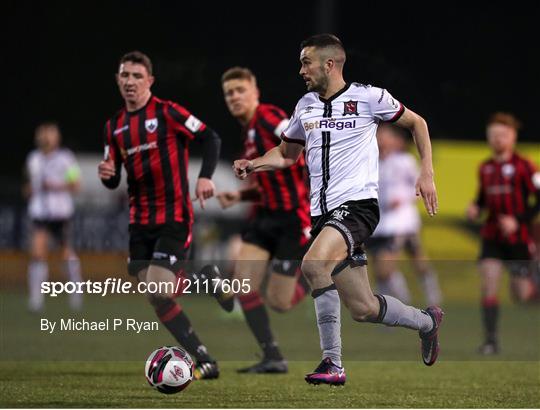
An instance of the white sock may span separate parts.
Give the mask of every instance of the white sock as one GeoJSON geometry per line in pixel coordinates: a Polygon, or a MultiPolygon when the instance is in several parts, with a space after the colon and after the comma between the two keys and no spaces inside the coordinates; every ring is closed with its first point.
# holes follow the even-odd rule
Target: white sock
{"type": "MultiPolygon", "coordinates": [[[[64,270],[65,274],[69,281],[76,283],[82,282],[80,263],[79,259],[77,257],[73,257],[64,261],[64,270]]],[[[82,294],[74,292],[74,293],[69,294],[69,301],[70,307],[74,310],[80,310],[82,307],[82,294]]]]}
{"type": "Polygon", "coordinates": [[[341,367],[341,347],[340,298],[336,289],[326,291],[318,296],[314,297],[314,301],[320,340],[320,344],[322,351],[322,358],[330,358],[334,364],[341,367]]]}
{"type": "Polygon", "coordinates": [[[40,260],[32,260],[29,265],[28,270],[28,281],[29,297],[28,304],[30,310],[35,312],[43,309],[45,296],[41,292],[41,283],[48,279],[48,267],[47,262],[40,260]]]}
{"type": "Polygon", "coordinates": [[[410,294],[406,279],[401,271],[393,271],[388,280],[389,284],[390,292],[389,294],[395,297],[401,301],[406,304],[410,304],[410,294]]]}
{"type": "Polygon", "coordinates": [[[432,271],[428,271],[427,273],[419,277],[420,281],[428,306],[441,305],[442,297],[437,275],[432,271]]]}
{"type": "Polygon", "coordinates": [[[383,298],[386,303],[386,311],[381,321],[388,326],[398,326],[421,331],[419,332],[426,333],[433,329],[433,320],[429,314],[417,308],[406,305],[394,297],[387,295],[377,295],[383,298]]]}
{"type": "Polygon", "coordinates": [[[390,279],[377,279],[377,292],[382,295],[383,294],[388,294],[393,295],[393,293],[390,287],[389,280],[390,279]]]}

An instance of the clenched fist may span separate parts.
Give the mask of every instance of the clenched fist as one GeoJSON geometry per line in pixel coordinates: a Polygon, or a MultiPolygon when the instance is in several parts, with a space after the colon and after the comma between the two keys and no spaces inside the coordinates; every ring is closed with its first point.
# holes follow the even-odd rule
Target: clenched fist
{"type": "Polygon", "coordinates": [[[242,180],[246,179],[249,174],[254,170],[254,166],[252,161],[244,159],[242,159],[234,161],[233,167],[236,177],[242,180]]]}

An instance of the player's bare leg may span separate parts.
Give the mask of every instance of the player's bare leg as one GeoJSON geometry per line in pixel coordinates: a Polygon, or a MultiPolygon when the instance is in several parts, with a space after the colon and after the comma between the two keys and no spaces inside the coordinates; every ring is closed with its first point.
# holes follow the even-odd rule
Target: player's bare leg
{"type": "Polygon", "coordinates": [[[341,249],[339,242],[335,243],[329,242],[335,239],[326,236],[326,227],[317,237],[304,257],[302,264],[302,270],[311,285],[315,308],[322,352],[322,361],[314,371],[306,375],[305,380],[311,384],[318,384],[343,385],[347,379],[341,362],[342,352],[340,325],[340,298],[330,274],[339,261],[345,259],[347,254],[347,249],[341,249]]]}
{"type": "Polygon", "coordinates": [[[499,307],[498,294],[501,278],[503,271],[503,265],[501,261],[497,259],[487,258],[480,261],[479,267],[481,278],[481,286],[483,322],[485,337],[484,343],[479,347],[479,354],[489,355],[498,353],[497,329],[499,313],[499,307]]]}
{"type": "Polygon", "coordinates": [[[309,286],[306,279],[301,272],[298,260],[290,261],[284,261],[274,260],[271,264],[273,268],[270,274],[266,289],[265,300],[270,308],[278,312],[283,313],[288,311],[299,303],[309,291],[309,286]]]}
{"type": "Polygon", "coordinates": [[[143,281],[148,284],[152,283],[157,285],[158,293],[151,293],[147,292],[147,297],[154,308],[159,319],[180,344],[187,350],[197,363],[194,375],[195,379],[211,379],[219,377],[219,371],[216,361],[209,355],[206,347],[202,343],[193,329],[191,322],[178,303],[174,300],[177,295],[177,289],[181,290],[178,281],[183,279],[177,276],[170,270],[160,266],[152,264],[146,269],[139,272],[138,277],[139,281],[143,281]]]}
{"type": "MultiPolygon", "coordinates": [[[[317,237],[304,259],[302,267],[304,273],[312,284],[323,351],[323,358],[334,356],[332,362],[336,365],[341,356],[341,345],[339,327],[339,299],[341,298],[354,320],[361,322],[371,322],[382,323],[388,326],[401,326],[419,331],[422,339],[423,360],[426,365],[432,365],[437,357],[438,351],[437,330],[442,317],[442,311],[438,308],[431,308],[426,312],[404,304],[394,297],[386,295],[373,295],[369,283],[366,266],[358,266],[359,262],[348,261],[348,249],[341,233],[331,227],[325,227],[317,237]],[[334,295],[333,285],[338,290],[334,295]],[[325,298],[318,302],[321,297],[325,298]]],[[[312,382],[313,374],[306,377],[307,382],[312,382]]]]}
{"type": "Polygon", "coordinates": [[[295,276],[287,276],[272,271],[267,285],[265,299],[269,307],[278,312],[285,312],[289,310],[293,307],[292,301],[295,290],[295,287],[297,280],[295,276]]]}
{"type": "Polygon", "coordinates": [[[28,268],[28,282],[29,292],[28,307],[30,311],[35,312],[43,311],[44,306],[44,296],[41,292],[41,283],[48,279],[48,266],[47,262],[48,244],[49,235],[46,229],[40,228],[33,228],[32,233],[30,255],[30,262],[28,268]]]}
{"type": "Polygon", "coordinates": [[[283,373],[288,371],[287,365],[278,347],[271,330],[269,317],[260,293],[260,287],[267,269],[268,261],[270,258],[270,253],[266,250],[256,245],[249,243],[243,243],[238,255],[234,272],[234,279],[238,279],[242,284],[244,280],[249,282],[251,291],[246,294],[242,293],[237,296],[241,306],[247,323],[263,352],[263,358],[261,362],[249,367],[237,370],[242,373],[283,373]]]}
{"type": "Polygon", "coordinates": [[[531,277],[512,277],[510,282],[511,290],[512,295],[514,299],[521,303],[528,302],[534,299],[537,295],[537,291],[536,286],[533,281],[531,277]]]}

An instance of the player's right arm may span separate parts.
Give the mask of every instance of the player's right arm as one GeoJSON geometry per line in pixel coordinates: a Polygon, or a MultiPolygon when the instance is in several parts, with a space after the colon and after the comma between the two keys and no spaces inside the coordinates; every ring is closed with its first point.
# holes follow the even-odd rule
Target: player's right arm
{"type": "Polygon", "coordinates": [[[222,209],[226,209],[231,207],[241,202],[256,202],[261,200],[261,188],[255,181],[248,186],[242,189],[237,190],[233,191],[223,191],[216,195],[222,209]]]}
{"type": "Polygon", "coordinates": [[[471,203],[469,205],[466,211],[467,218],[471,221],[477,220],[480,216],[480,214],[485,205],[484,190],[482,184],[482,179],[481,174],[483,166],[480,166],[479,171],[479,175],[478,179],[479,181],[478,192],[475,200],[471,203]]]}
{"type": "Polygon", "coordinates": [[[268,151],[264,155],[253,160],[242,159],[234,161],[233,168],[236,176],[240,179],[244,179],[253,172],[271,171],[281,169],[287,168],[296,163],[304,148],[300,143],[283,141],[279,145],[268,151]]]}
{"type": "Polygon", "coordinates": [[[285,130],[281,136],[282,141],[279,145],[269,150],[263,156],[256,158],[252,161],[244,159],[238,160],[234,162],[233,167],[236,176],[240,179],[245,179],[250,173],[255,172],[270,171],[287,168],[295,164],[301,155],[305,144],[305,134],[297,113],[300,112],[299,107],[301,103],[299,102],[296,107],[285,130]]]}
{"type": "Polygon", "coordinates": [[[98,164],[98,175],[103,185],[110,189],[116,189],[120,183],[121,177],[121,160],[120,153],[117,146],[112,137],[113,133],[111,121],[110,121],[105,125],[104,140],[104,159],[98,164]]]}

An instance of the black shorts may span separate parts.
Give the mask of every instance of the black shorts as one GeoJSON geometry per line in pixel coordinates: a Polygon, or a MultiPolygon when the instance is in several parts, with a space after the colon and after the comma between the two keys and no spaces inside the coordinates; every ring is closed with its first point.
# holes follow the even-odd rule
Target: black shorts
{"type": "Polygon", "coordinates": [[[146,226],[148,225],[132,224],[129,227],[129,250],[128,271],[131,276],[137,276],[140,271],[147,268],[150,264],[163,267],[171,271],[175,274],[178,274],[184,262],[189,257],[189,248],[191,240],[191,226],[187,224],[176,222],[166,224],[146,226]]]}
{"type": "Polygon", "coordinates": [[[268,251],[273,259],[280,261],[300,261],[306,251],[309,240],[308,230],[303,225],[302,221],[295,211],[273,211],[265,209],[260,209],[248,226],[242,233],[242,241],[253,244],[268,251]]]}
{"type": "Polygon", "coordinates": [[[47,231],[57,243],[63,246],[67,246],[71,245],[72,241],[71,219],[53,220],[49,220],[33,219],[32,222],[33,229],[42,229],[47,231]]]}
{"type": "Polygon", "coordinates": [[[503,261],[512,276],[526,277],[530,275],[532,271],[532,256],[528,244],[519,243],[517,244],[509,244],[495,241],[485,240],[485,238],[482,242],[481,252],[479,258],[480,260],[487,259],[497,259],[503,261]]]}
{"type": "Polygon", "coordinates": [[[314,239],[318,235],[325,226],[331,226],[340,232],[344,238],[348,248],[349,258],[359,257],[365,259],[365,252],[363,244],[371,235],[375,229],[379,221],[380,216],[378,202],[376,199],[367,199],[363,200],[348,201],[336,208],[323,215],[312,217],[312,224],[313,228],[311,232],[314,239]]]}
{"type": "Polygon", "coordinates": [[[367,250],[375,255],[376,255],[383,251],[390,252],[399,252],[404,249],[409,255],[415,255],[419,253],[421,247],[419,235],[416,233],[412,234],[389,236],[380,236],[370,237],[365,243],[367,250]]]}

